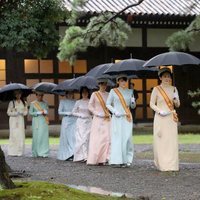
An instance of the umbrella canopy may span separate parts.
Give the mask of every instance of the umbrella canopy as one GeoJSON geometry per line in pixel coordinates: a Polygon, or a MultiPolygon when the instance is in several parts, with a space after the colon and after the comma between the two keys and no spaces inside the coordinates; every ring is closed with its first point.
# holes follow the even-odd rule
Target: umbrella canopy
{"type": "Polygon", "coordinates": [[[60,95],[65,95],[65,91],[72,91],[71,87],[69,87],[69,84],[75,79],[70,79],[66,80],[60,83],[55,87],[52,89],[52,93],[60,95]]]}
{"type": "Polygon", "coordinates": [[[134,59],[127,59],[116,63],[109,67],[105,72],[105,74],[114,75],[121,74],[119,73],[124,73],[128,75],[134,75],[134,74],[138,76],[143,76],[153,72],[155,72],[158,70],[156,69],[145,69],[143,66],[145,62],[144,60],[134,59]]]}
{"type": "Polygon", "coordinates": [[[72,90],[80,90],[82,86],[83,87],[87,87],[89,89],[97,89],[98,87],[98,86],[97,82],[95,78],[90,76],[81,76],[79,77],[78,77],[71,81],[71,84],[70,82],[69,86],[71,89],[72,90]]]}
{"type": "Polygon", "coordinates": [[[22,97],[26,97],[33,92],[32,91],[30,88],[23,84],[19,83],[11,83],[9,84],[8,84],[4,86],[0,89],[0,100],[3,101],[9,101],[14,99],[14,91],[17,90],[21,90],[22,92],[22,97]]]}
{"type": "Polygon", "coordinates": [[[188,65],[200,65],[200,59],[199,59],[196,57],[187,53],[179,52],[166,52],[168,53],[163,53],[156,56],[147,61],[143,66],[146,67],[164,66],[168,66],[173,65],[177,66],[188,65]]]}
{"type": "Polygon", "coordinates": [[[36,91],[41,92],[52,94],[53,87],[54,88],[58,85],[53,83],[47,82],[41,82],[39,83],[38,83],[32,86],[31,89],[36,91]]]}
{"type": "Polygon", "coordinates": [[[104,63],[106,64],[101,64],[91,69],[86,75],[87,76],[91,76],[97,78],[102,76],[106,70],[110,68],[113,64],[114,63],[104,63]]]}

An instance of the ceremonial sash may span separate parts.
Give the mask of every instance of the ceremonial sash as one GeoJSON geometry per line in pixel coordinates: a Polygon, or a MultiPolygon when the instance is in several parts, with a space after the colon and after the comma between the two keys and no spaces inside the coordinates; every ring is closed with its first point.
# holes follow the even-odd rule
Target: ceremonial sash
{"type": "Polygon", "coordinates": [[[122,105],[126,113],[126,117],[129,122],[132,122],[132,117],[129,107],[127,106],[124,98],[120,91],[116,88],[114,90],[116,94],[117,94],[122,105]]]}
{"type": "Polygon", "coordinates": [[[105,102],[103,98],[99,92],[95,92],[96,95],[98,99],[103,110],[105,114],[105,119],[110,120],[110,114],[106,106],[105,102]]]}
{"type": "MultiPolygon", "coordinates": [[[[37,109],[38,111],[42,111],[43,113],[43,110],[38,102],[35,102],[34,105],[37,109]]],[[[46,123],[49,124],[49,118],[46,116],[44,116],[46,123]]]]}
{"type": "Polygon", "coordinates": [[[168,107],[169,107],[170,111],[172,111],[173,115],[173,120],[176,122],[178,122],[178,116],[175,109],[174,110],[174,106],[172,102],[164,90],[161,86],[157,86],[157,88],[160,93],[164,99],[168,107]]]}

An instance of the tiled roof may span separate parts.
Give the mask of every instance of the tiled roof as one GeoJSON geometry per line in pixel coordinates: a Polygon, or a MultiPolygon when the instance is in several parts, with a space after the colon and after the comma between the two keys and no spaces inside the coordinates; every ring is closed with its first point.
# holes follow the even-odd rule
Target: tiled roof
{"type": "MultiPolygon", "coordinates": [[[[135,7],[129,8],[129,9],[124,12],[138,15],[170,15],[189,16],[200,15],[200,0],[144,0],[141,4],[135,7]]],[[[139,2],[136,0],[88,0],[84,8],[84,12],[95,13],[101,13],[106,11],[117,12],[118,12],[127,6],[134,3],[139,2]]],[[[70,0],[66,0],[66,6],[70,11],[70,0]]]]}

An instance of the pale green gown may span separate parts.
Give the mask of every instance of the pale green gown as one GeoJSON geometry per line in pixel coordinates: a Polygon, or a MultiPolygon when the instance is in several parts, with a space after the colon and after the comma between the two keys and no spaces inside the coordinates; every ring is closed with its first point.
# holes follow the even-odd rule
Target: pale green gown
{"type": "Polygon", "coordinates": [[[35,107],[34,103],[37,102],[39,103],[41,108],[47,110],[48,112],[48,104],[44,101],[41,102],[37,101],[33,101],[30,105],[29,113],[32,117],[32,153],[33,157],[48,157],[49,153],[49,130],[48,125],[43,115],[38,115],[37,113],[39,110],[35,107]]]}
{"type": "MultiPolygon", "coordinates": [[[[107,108],[113,113],[111,121],[111,150],[109,164],[125,164],[132,163],[134,153],[132,139],[132,134],[133,124],[131,120],[131,122],[127,121],[125,114],[126,114],[117,94],[115,93],[113,89],[112,89],[109,94],[106,104],[107,108]],[[120,117],[116,117],[114,113],[117,112],[121,115],[120,117]]],[[[125,100],[127,106],[130,107],[134,108],[136,105],[131,103],[131,99],[133,95],[133,91],[130,89],[123,89],[118,87],[119,90],[123,96],[125,100]]]]}

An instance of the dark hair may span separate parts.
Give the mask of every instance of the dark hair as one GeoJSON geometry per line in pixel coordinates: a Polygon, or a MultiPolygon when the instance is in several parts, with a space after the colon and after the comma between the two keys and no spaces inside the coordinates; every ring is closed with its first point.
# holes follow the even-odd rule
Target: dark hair
{"type": "Polygon", "coordinates": [[[126,78],[128,77],[122,77],[117,80],[118,81],[121,79],[125,81],[129,80],[126,78]]]}
{"type": "MultiPolygon", "coordinates": [[[[19,90],[19,91],[21,95],[20,99],[25,107],[26,103],[24,99],[22,90],[19,90]]],[[[13,106],[15,109],[15,105],[14,100],[17,100],[16,96],[14,94],[13,102],[13,106]]]]}
{"type": "Polygon", "coordinates": [[[170,71],[165,71],[161,73],[160,73],[159,77],[161,78],[162,77],[164,73],[168,73],[172,79],[172,73],[168,72],[170,71]]]}
{"type": "Polygon", "coordinates": [[[90,92],[88,88],[86,87],[81,87],[80,92],[80,99],[84,98],[82,96],[83,91],[86,90],[88,93],[88,98],[90,98],[90,92]]]}

